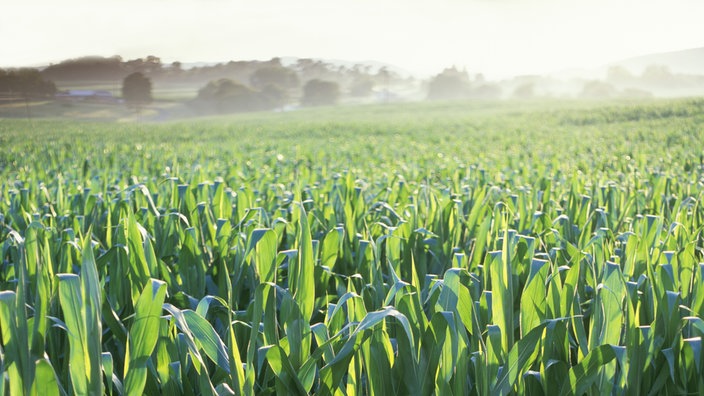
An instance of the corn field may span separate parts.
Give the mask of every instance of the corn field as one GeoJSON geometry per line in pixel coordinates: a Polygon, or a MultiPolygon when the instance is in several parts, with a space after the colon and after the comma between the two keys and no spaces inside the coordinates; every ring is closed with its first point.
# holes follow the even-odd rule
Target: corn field
{"type": "Polygon", "coordinates": [[[0,333],[0,395],[289,395],[492,395],[525,394],[704,395],[704,236],[704,100],[670,100],[628,104],[409,104],[248,115],[161,124],[111,124],[52,121],[0,120],[0,333]]]}

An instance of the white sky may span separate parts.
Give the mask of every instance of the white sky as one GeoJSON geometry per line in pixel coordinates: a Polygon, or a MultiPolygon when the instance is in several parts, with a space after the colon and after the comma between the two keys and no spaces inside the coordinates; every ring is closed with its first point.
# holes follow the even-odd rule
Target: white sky
{"type": "Polygon", "coordinates": [[[86,55],[122,55],[126,60],[154,54],[166,62],[177,60],[185,62],[267,59],[277,56],[314,57],[355,61],[374,60],[387,62],[421,75],[437,73],[449,65],[465,66],[471,73],[482,72],[491,77],[593,67],[632,56],[704,46],[704,0],[507,0],[299,0],[295,1],[261,0],[3,0],[0,6],[0,67],[44,64],[86,55]]]}

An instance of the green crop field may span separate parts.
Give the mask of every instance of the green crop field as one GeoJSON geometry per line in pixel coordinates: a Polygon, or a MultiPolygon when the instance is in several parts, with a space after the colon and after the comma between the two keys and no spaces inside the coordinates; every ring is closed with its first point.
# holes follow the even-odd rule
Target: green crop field
{"type": "Polygon", "coordinates": [[[0,119],[0,395],[229,395],[306,394],[329,395],[457,395],[554,394],[704,395],[704,205],[704,99],[633,102],[475,102],[378,105],[253,114],[158,123],[94,123],[62,120],[0,119]]]}

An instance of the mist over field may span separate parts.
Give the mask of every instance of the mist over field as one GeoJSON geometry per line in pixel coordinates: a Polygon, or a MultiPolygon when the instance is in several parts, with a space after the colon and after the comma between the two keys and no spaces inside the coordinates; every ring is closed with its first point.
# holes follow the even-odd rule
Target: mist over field
{"type": "Polygon", "coordinates": [[[72,0],[58,4],[44,0],[25,2],[9,1],[0,17],[0,116],[44,116],[130,118],[115,106],[84,109],[84,102],[107,105],[129,102],[147,119],[253,111],[290,110],[306,105],[363,104],[429,100],[642,99],[657,97],[690,97],[704,94],[704,43],[697,15],[704,14],[704,5],[688,0],[644,2],[636,5],[627,1],[561,2],[552,0],[487,2],[446,0],[431,4],[390,0],[338,5],[309,0],[292,4],[274,1],[251,4],[238,1],[211,0],[205,3],[188,0],[100,3],[72,0]],[[148,84],[144,97],[136,101],[124,96],[124,78],[133,73],[141,73],[148,84]],[[62,106],[40,102],[55,98],[62,106]],[[21,22],[31,15],[33,24],[21,22]]]}
{"type": "Polygon", "coordinates": [[[118,55],[109,57],[91,56],[65,60],[37,68],[16,68],[0,69],[0,117],[57,117],[100,119],[133,119],[160,121],[197,116],[259,111],[290,111],[301,107],[427,101],[480,100],[496,101],[575,100],[641,100],[653,98],[689,97],[704,95],[704,75],[696,72],[704,69],[704,48],[625,59],[607,63],[598,68],[565,70],[541,75],[522,75],[493,79],[464,67],[450,65],[429,76],[417,76],[401,66],[375,61],[359,62],[311,58],[277,57],[265,61],[237,60],[216,63],[200,62],[189,63],[174,61],[168,63],[154,55],[133,59],[126,59],[118,55]]]}

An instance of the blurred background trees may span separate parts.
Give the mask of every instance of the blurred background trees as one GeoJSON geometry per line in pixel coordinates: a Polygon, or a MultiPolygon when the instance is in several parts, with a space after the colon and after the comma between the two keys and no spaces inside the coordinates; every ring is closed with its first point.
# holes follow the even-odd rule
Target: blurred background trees
{"type": "Polygon", "coordinates": [[[53,82],[43,78],[39,70],[30,68],[20,68],[22,69],[5,70],[0,68],[0,95],[9,98],[44,98],[53,96],[57,90],[56,86],[53,82]]]}
{"type": "Polygon", "coordinates": [[[336,105],[340,96],[340,89],[339,84],[333,81],[328,81],[317,79],[313,79],[306,83],[303,88],[303,96],[300,103],[307,106],[336,105]]]}
{"type": "Polygon", "coordinates": [[[123,79],[122,90],[122,96],[126,104],[137,109],[152,102],[152,84],[149,78],[140,72],[134,72],[123,79]]]}
{"type": "Polygon", "coordinates": [[[256,90],[231,79],[220,79],[211,81],[205,86],[199,90],[197,97],[191,103],[191,107],[202,113],[228,113],[269,110],[279,108],[285,104],[287,96],[285,91],[277,86],[269,83],[260,90],[256,90]]]}

